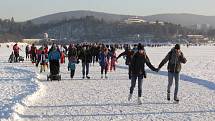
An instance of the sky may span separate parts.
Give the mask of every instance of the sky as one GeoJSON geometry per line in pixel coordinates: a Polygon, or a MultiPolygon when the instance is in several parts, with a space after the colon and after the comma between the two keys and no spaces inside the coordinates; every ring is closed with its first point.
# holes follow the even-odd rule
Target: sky
{"type": "Polygon", "coordinates": [[[116,14],[135,15],[142,16],[158,14],[167,13],[189,13],[202,15],[215,16],[215,10],[214,8],[215,4],[215,0],[0,0],[0,18],[3,19],[14,17],[15,21],[24,21],[28,20],[42,16],[60,12],[64,12],[78,10],[88,10],[100,12],[114,13],[116,14]]]}

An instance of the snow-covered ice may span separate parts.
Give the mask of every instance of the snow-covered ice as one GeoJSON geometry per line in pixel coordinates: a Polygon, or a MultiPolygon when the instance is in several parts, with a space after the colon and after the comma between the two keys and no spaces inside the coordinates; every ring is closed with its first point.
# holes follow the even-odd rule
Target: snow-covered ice
{"type": "MultiPolygon", "coordinates": [[[[108,79],[100,79],[100,68],[98,64],[92,65],[90,67],[90,73],[91,79],[81,79],[81,64],[77,65],[77,68],[74,79],[71,80],[67,68],[67,63],[61,65],[61,71],[62,81],[46,81],[47,72],[40,74],[37,68],[28,61],[21,63],[6,63],[11,50],[3,46],[2,45],[0,52],[6,52],[0,54],[1,61],[0,65],[0,104],[0,120],[35,121],[61,121],[63,120],[68,121],[72,120],[77,121],[92,121],[96,120],[101,121],[129,121],[133,120],[138,121],[160,121],[167,120],[179,121],[183,120],[204,121],[215,121],[215,65],[215,46],[186,47],[182,47],[183,52],[188,61],[187,64],[183,65],[179,85],[179,96],[180,102],[177,104],[172,101],[166,101],[167,73],[166,66],[163,67],[159,73],[152,72],[147,67],[147,79],[144,79],[143,86],[143,105],[137,105],[137,87],[136,87],[131,101],[126,101],[129,93],[130,81],[128,79],[127,68],[124,64],[123,58],[119,59],[117,64],[117,68],[115,72],[108,72],[108,79]]],[[[145,47],[152,64],[157,67],[160,62],[171,48],[172,47],[165,47],[153,48],[145,47]]],[[[173,84],[172,91],[173,92],[174,86],[173,84]]]]}

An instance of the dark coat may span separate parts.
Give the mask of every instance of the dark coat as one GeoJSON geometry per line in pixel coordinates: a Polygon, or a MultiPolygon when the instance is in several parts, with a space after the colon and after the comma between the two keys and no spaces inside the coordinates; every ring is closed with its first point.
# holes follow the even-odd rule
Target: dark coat
{"type": "Polygon", "coordinates": [[[175,49],[173,48],[166,56],[159,65],[159,68],[161,68],[164,64],[168,62],[168,64],[167,68],[168,72],[170,72],[179,73],[181,70],[181,63],[186,63],[186,61],[187,61],[185,57],[184,57],[182,52],[179,54],[177,54],[175,49]]]}
{"type": "Polygon", "coordinates": [[[68,50],[68,58],[73,57],[77,57],[78,55],[77,50],[78,49],[74,47],[70,47],[68,50]]]}
{"type": "Polygon", "coordinates": [[[121,57],[121,56],[125,56],[126,58],[125,64],[128,65],[132,64],[131,63],[132,58],[134,54],[134,52],[130,50],[126,50],[120,54],[117,58],[117,59],[121,57]]]}
{"type": "Polygon", "coordinates": [[[146,76],[145,69],[145,62],[146,64],[151,70],[156,71],[157,69],[151,64],[149,59],[145,52],[142,54],[138,52],[136,53],[135,53],[132,59],[131,64],[131,73],[134,75],[141,75],[146,76]]]}
{"type": "Polygon", "coordinates": [[[92,55],[89,49],[85,49],[87,50],[81,50],[79,55],[79,59],[83,60],[82,61],[82,63],[91,63],[92,61],[92,55]]]}

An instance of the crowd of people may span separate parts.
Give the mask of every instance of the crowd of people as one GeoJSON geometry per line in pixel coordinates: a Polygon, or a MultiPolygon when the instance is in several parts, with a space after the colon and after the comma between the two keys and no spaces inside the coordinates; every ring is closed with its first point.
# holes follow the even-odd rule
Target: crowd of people
{"type": "MultiPolygon", "coordinates": [[[[180,49],[180,45],[176,44],[168,53],[164,59],[161,62],[157,68],[152,65],[149,58],[146,53],[144,45],[140,44],[135,44],[132,49],[129,44],[121,45],[116,45],[94,44],[70,44],[68,47],[64,45],[59,46],[53,43],[50,50],[47,45],[43,45],[38,48],[33,44],[31,46],[27,45],[25,50],[26,54],[26,58],[32,61],[36,66],[41,65],[40,72],[44,72],[46,67],[47,69],[49,63],[50,72],[52,75],[59,74],[60,63],[65,63],[65,58],[68,57],[68,71],[70,71],[70,75],[71,79],[74,77],[76,66],[81,61],[82,69],[82,78],[90,79],[89,70],[91,62],[93,66],[95,63],[99,63],[100,67],[101,78],[108,78],[107,74],[108,70],[111,71],[116,71],[116,64],[117,60],[121,57],[125,57],[125,63],[128,67],[128,76],[131,81],[130,92],[127,100],[132,100],[132,96],[137,80],[138,84],[138,103],[141,104],[142,88],[143,78],[146,78],[147,76],[145,69],[145,64],[153,71],[157,72],[161,69],[164,64],[168,62],[167,71],[168,69],[168,77],[167,96],[167,100],[170,100],[170,91],[173,81],[174,77],[175,81],[174,101],[179,101],[177,94],[178,94],[179,78],[179,74],[181,70],[181,63],[186,63],[186,59],[180,49]],[[124,48],[124,51],[117,56],[116,51],[117,49],[121,49],[124,48]]],[[[16,44],[13,49],[16,56],[18,54],[20,49],[16,44]]]]}

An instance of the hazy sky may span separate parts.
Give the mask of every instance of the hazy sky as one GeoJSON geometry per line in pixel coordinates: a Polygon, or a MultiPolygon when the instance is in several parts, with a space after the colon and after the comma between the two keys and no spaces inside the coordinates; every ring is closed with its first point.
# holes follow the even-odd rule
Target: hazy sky
{"type": "Polygon", "coordinates": [[[13,16],[15,19],[15,21],[23,21],[42,16],[59,12],[63,12],[77,10],[89,10],[103,12],[114,13],[118,14],[135,15],[142,15],[142,16],[155,14],[166,13],[189,13],[214,16],[215,14],[215,0],[0,0],[0,18],[10,18],[13,16]]]}

